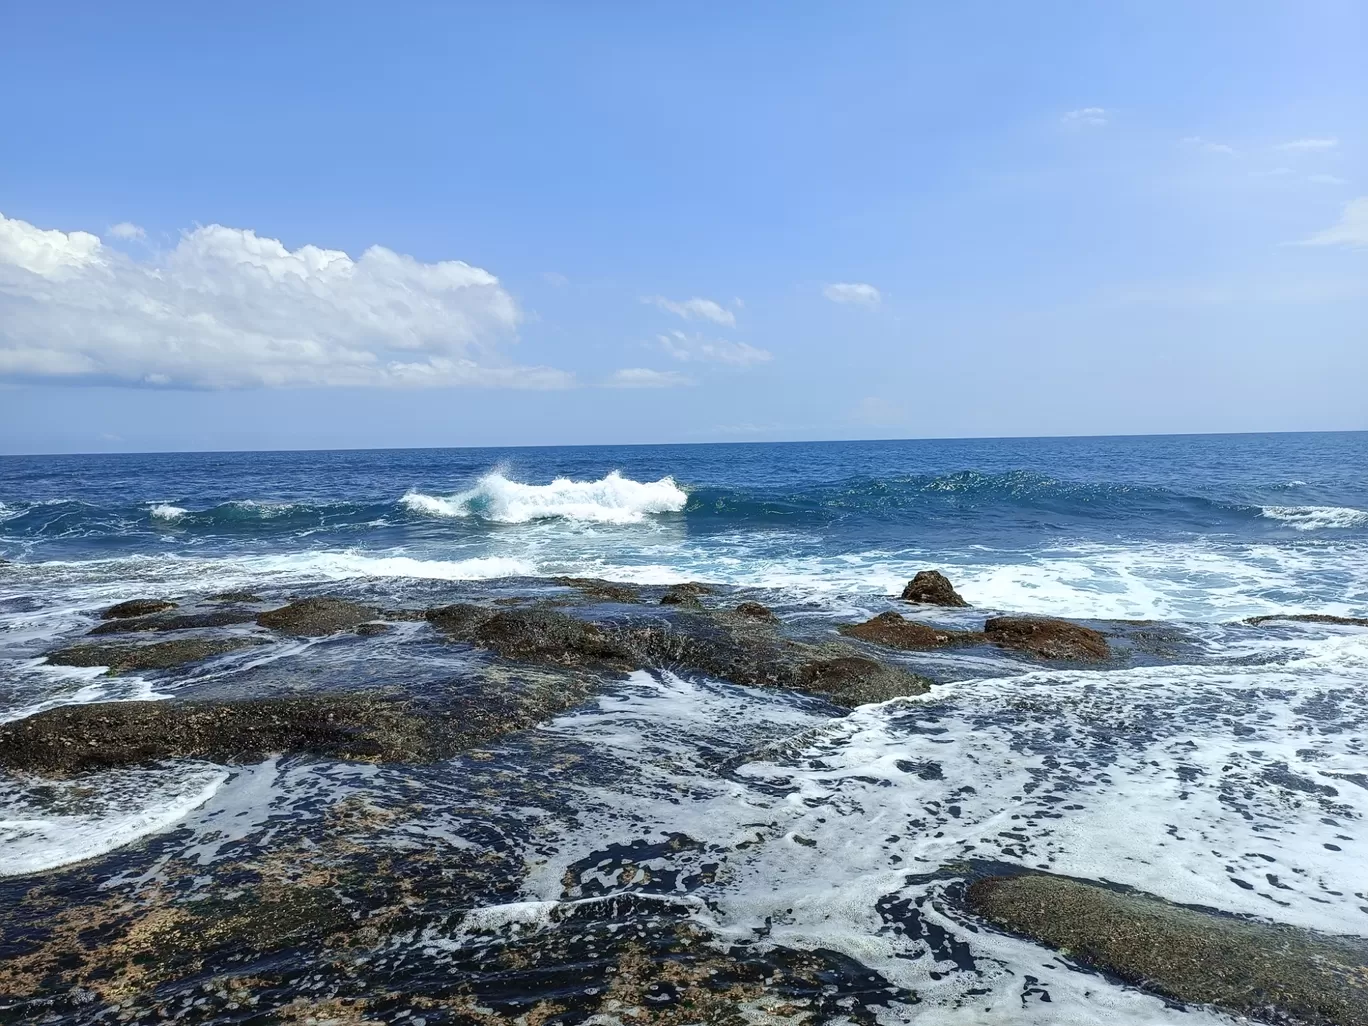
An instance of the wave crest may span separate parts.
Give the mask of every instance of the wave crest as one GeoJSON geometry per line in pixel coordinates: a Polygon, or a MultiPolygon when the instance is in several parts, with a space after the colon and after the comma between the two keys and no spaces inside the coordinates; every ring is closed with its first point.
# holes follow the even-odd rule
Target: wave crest
{"type": "Polygon", "coordinates": [[[1305,531],[1329,528],[1348,528],[1368,526],[1368,511],[1347,507],[1313,506],[1261,506],[1261,516],[1282,521],[1296,529],[1305,531]]]}
{"type": "Polygon", "coordinates": [[[446,497],[411,490],[402,497],[401,503],[412,512],[439,517],[477,517],[495,522],[515,524],[544,519],[564,519],[588,522],[618,524],[640,523],[646,515],[682,511],[687,501],[687,494],[668,476],[653,482],[638,482],[615,471],[596,481],[577,481],[561,477],[545,485],[531,485],[510,480],[497,471],[484,475],[472,489],[446,497]]]}

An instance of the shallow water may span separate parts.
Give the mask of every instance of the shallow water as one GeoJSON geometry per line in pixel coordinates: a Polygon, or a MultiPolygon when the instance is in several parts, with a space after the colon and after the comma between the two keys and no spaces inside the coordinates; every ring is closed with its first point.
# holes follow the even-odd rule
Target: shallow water
{"type": "MultiPolygon", "coordinates": [[[[251,590],[274,602],[299,594],[345,594],[379,605],[421,606],[539,585],[507,579],[571,575],[658,584],[705,579],[766,603],[805,637],[897,605],[890,599],[917,569],[942,567],[974,609],[927,611],[926,620],[971,627],[990,611],[1153,621],[1154,650],[1101,669],[1047,668],[979,649],[895,656],[940,683],[927,695],[840,713],[819,700],[662,671],[604,680],[598,698],[484,752],[431,766],[361,766],[290,757],[250,768],[174,763],[55,782],[0,776],[0,872],[11,895],[70,875],[93,893],[220,893],[234,872],[339,834],[339,809],[370,808],[345,857],[448,858],[466,874],[366,957],[392,990],[422,992],[446,972],[471,972],[481,1007],[511,1008],[539,987],[593,990],[566,967],[553,979],[474,971],[481,958],[531,938],[566,937],[566,965],[595,966],[606,942],[592,933],[607,915],[658,933],[688,923],[721,947],[820,953],[834,996],[824,1014],[891,1022],[1230,1022],[1217,1011],[1180,1008],[1078,968],[1061,955],[975,925],[955,895],[975,865],[1013,864],[1132,886],[1169,899],[1331,932],[1368,936],[1368,852],[1360,835],[1368,801],[1368,629],[1239,619],[1278,611],[1368,616],[1368,435],[1359,434],[488,450],[0,458],[0,654],[0,722],[76,702],[397,685],[419,694],[471,671],[468,653],[407,622],[383,637],[286,641],[171,672],[118,675],[44,665],[42,652],[91,628],[100,609],[125,598],[251,590]]],[[[192,1018],[238,1022],[231,998],[211,999],[192,1018]]],[[[345,993],[345,985],[305,958],[298,973],[318,973],[317,994],[345,993]]],[[[367,1013],[383,1021],[415,1020],[399,1002],[367,1013]]],[[[86,1021],[75,1004],[53,1021],[86,1021]]]]}

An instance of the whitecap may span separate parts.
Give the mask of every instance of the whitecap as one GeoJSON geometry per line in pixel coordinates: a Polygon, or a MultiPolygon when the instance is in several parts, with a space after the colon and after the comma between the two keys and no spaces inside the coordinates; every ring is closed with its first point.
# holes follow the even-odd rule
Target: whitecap
{"type": "Polygon", "coordinates": [[[482,477],[473,489],[450,496],[434,496],[412,489],[401,498],[401,503],[413,512],[438,517],[476,517],[500,523],[518,524],[536,520],[559,518],[568,520],[615,524],[640,523],[646,515],[681,511],[687,502],[687,494],[668,476],[652,482],[641,482],[625,477],[615,470],[597,481],[576,481],[562,476],[545,485],[532,485],[513,481],[496,471],[482,477]]]}
{"type": "Polygon", "coordinates": [[[178,519],[183,516],[188,512],[185,508],[166,503],[159,503],[153,505],[150,510],[150,516],[154,519],[172,521],[178,519]]]}
{"type": "Polygon", "coordinates": [[[1295,529],[1305,531],[1329,528],[1348,528],[1368,526],[1368,512],[1349,507],[1317,506],[1263,506],[1260,511],[1263,517],[1286,522],[1295,529]]]}

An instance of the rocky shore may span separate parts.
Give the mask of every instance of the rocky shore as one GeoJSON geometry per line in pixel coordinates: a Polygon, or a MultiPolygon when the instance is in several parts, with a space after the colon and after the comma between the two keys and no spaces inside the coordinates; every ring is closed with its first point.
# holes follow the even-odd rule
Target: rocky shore
{"type": "MultiPolygon", "coordinates": [[[[755,595],[700,582],[658,588],[584,578],[494,582],[439,603],[402,605],[349,594],[264,597],[251,592],[133,597],[92,615],[88,632],[44,653],[47,664],[125,674],[198,674],[164,700],[62,703],[0,726],[0,770],[40,788],[71,788],[109,771],[154,771],[184,759],[246,769],[276,758],[301,767],[334,762],[362,775],[403,771],[405,801],[368,797],[364,789],[300,806],[303,811],[212,864],[173,854],[167,838],[149,838],[90,862],[0,883],[0,1022],[521,1023],[873,1022],[886,1003],[916,1004],[918,996],[839,954],[709,933],[695,892],[716,878],[720,853],[680,832],[619,847],[566,872],[554,909],[516,909],[521,882],[535,872],[536,839],[517,814],[485,812],[493,801],[511,810],[541,785],[527,754],[545,749],[546,781],[583,763],[584,753],[527,729],[585,703],[630,673],[667,670],[787,698],[833,722],[857,706],[935,695],[938,668],[924,654],[983,651],[1028,670],[1164,664],[1193,644],[1160,624],[977,614],[942,573],[926,570],[869,620],[832,624],[761,604],[755,595]],[[460,658],[460,670],[409,686],[358,686],[320,672],[260,687],[216,687],[215,667],[296,646],[303,661],[344,643],[359,666],[380,658],[394,635],[460,658]],[[486,768],[482,785],[447,800],[483,825],[487,842],[435,850],[405,828],[433,806],[434,768],[457,755],[486,768]],[[495,905],[526,917],[527,927],[502,931],[474,913],[495,905]],[[460,950],[416,941],[455,931],[466,939],[460,950]]],[[[1000,867],[967,869],[960,904],[982,929],[1032,939],[1074,964],[1178,1003],[1206,1004],[1265,1023],[1368,1025],[1368,949],[1365,942],[1177,904],[1103,883],[1000,867]]],[[[1356,628],[1363,620],[1291,615],[1248,620],[1250,631],[1299,620],[1356,628]]]]}

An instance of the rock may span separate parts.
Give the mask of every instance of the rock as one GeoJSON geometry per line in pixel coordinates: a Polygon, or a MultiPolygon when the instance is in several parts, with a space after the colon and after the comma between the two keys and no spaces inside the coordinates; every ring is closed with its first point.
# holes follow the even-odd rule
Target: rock
{"type": "Polygon", "coordinates": [[[328,596],[301,599],[280,608],[262,613],[255,618],[258,624],[292,636],[319,637],[350,630],[377,617],[379,610],[347,600],[328,596]]]}
{"type": "Polygon", "coordinates": [[[178,639],[146,645],[84,644],[49,652],[46,657],[49,664],[80,667],[108,667],[109,673],[114,674],[130,670],[153,669],[167,669],[266,643],[260,639],[239,637],[235,638],[204,638],[178,639]]]}
{"type": "Polygon", "coordinates": [[[1024,652],[1042,658],[1055,660],[1098,661],[1110,658],[1111,653],[1105,637],[1095,630],[1062,620],[1030,617],[999,617],[987,620],[983,630],[988,641],[1001,647],[1024,652]]]}
{"type": "Polygon", "coordinates": [[[908,620],[896,612],[890,611],[878,615],[863,623],[839,626],[838,630],[842,634],[889,647],[907,650],[927,650],[956,645],[985,643],[986,639],[984,633],[946,629],[908,620]]]}
{"type": "Polygon", "coordinates": [[[450,605],[428,609],[423,616],[437,629],[457,640],[472,641],[476,628],[495,615],[495,611],[483,606],[469,603],[456,603],[450,605]]]}
{"type": "Polygon", "coordinates": [[[258,699],[235,702],[142,701],[97,703],[55,708],[0,727],[0,767],[60,776],[86,771],[177,758],[199,758],[222,763],[254,763],[280,753],[304,753],[345,759],[424,761],[442,749],[426,721],[409,713],[407,702],[366,695],[258,699]]]}
{"type": "Polygon", "coordinates": [[[904,588],[901,598],[906,601],[950,607],[967,607],[968,603],[958,594],[948,579],[938,570],[919,571],[915,576],[904,588]]]}
{"type": "Polygon", "coordinates": [[[555,610],[535,609],[504,610],[483,621],[473,630],[473,642],[507,659],[571,667],[603,665],[625,670],[637,668],[639,661],[629,649],[596,624],[580,620],[555,610]]]}
{"type": "Polygon", "coordinates": [[[554,583],[578,590],[588,597],[616,603],[633,604],[641,601],[639,589],[632,585],[592,578],[568,577],[557,577],[552,579],[554,583]]]}
{"type": "Polygon", "coordinates": [[[836,704],[849,707],[926,693],[931,685],[928,680],[862,656],[849,655],[808,661],[799,666],[795,683],[799,690],[828,697],[836,704]]]}
{"type": "Polygon", "coordinates": [[[252,604],[264,602],[263,598],[253,593],[245,591],[226,591],[209,596],[206,601],[217,603],[252,604]]]}
{"type": "Polygon", "coordinates": [[[671,589],[663,595],[659,601],[661,605],[671,605],[695,608],[701,608],[702,604],[697,595],[691,592],[679,589],[671,589]]]}
{"type": "Polygon", "coordinates": [[[1127,982],[1180,1001],[1207,1003],[1264,1021],[1295,1021],[1316,1026],[1363,1026],[1368,1023],[1368,942],[1356,937],[1338,937],[1175,905],[1153,896],[1051,875],[1033,874],[979,880],[967,890],[969,908],[995,924],[1059,950],[1084,966],[1109,972],[1127,982]]]}
{"type": "Polygon", "coordinates": [[[778,619],[770,609],[759,602],[747,601],[739,604],[735,610],[738,614],[760,620],[769,621],[774,621],[778,619]]]}
{"type": "Polygon", "coordinates": [[[165,611],[176,607],[177,603],[168,600],[152,599],[134,599],[119,603],[104,610],[100,615],[102,620],[111,620],[138,617],[165,611]]]}
{"type": "Polygon", "coordinates": [[[1247,618],[1244,622],[1250,625],[1258,625],[1271,621],[1287,621],[1349,626],[1361,626],[1368,627],[1368,618],[1347,617],[1324,614],[1268,614],[1247,618]]]}
{"type": "Polygon", "coordinates": [[[168,632],[193,629],[228,626],[255,621],[257,614],[249,610],[237,609],[220,609],[201,613],[157,614],[135,618],[111,620],[92,629],[88,635],[103,635],[148,632],[168,632]]]}
{"type": "Polygon", "coordinates": [[[366,622],[354,628],[353,633],[359,636],[376,636],[388,633],[393,629],[388,623],[378,622],[366,622]]]}

